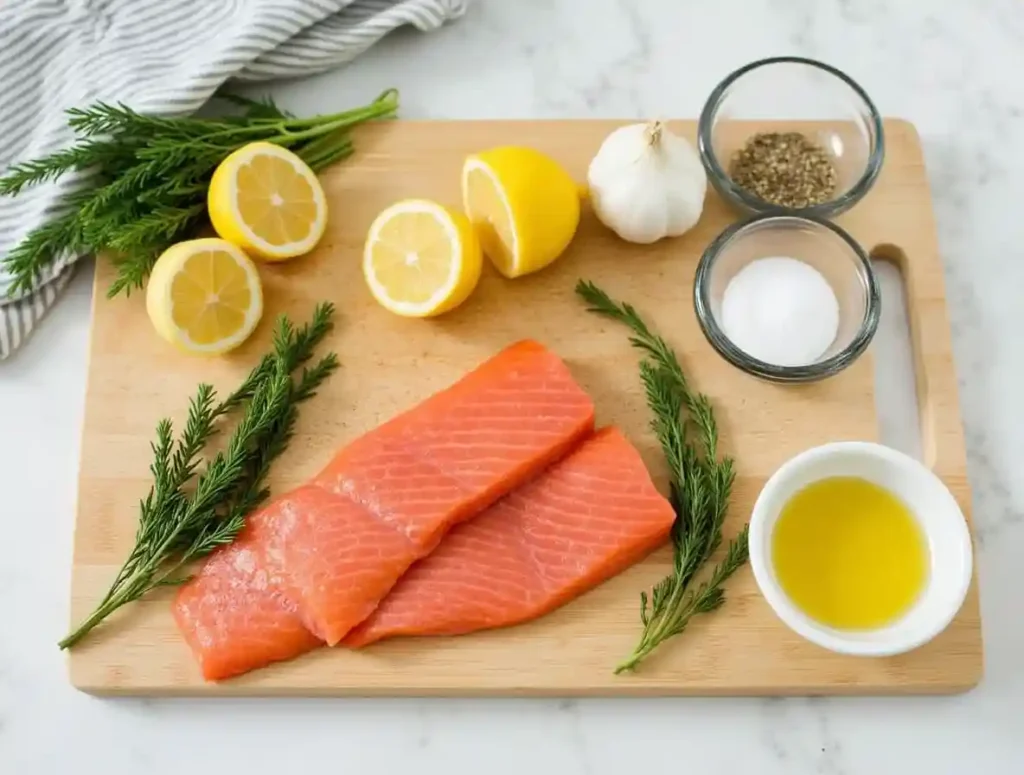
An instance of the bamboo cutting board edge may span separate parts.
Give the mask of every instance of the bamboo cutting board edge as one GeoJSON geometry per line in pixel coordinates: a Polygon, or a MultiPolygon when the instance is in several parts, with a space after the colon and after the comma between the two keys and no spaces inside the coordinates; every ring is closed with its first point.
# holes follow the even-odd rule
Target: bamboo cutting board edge
{"type": "MultiPolygon", "coordinates": [[[[570,254],[544,273],[510,284],[489,273],[465,308],[436,322],[394,320],[373,307],[341,257],[357,255],[365,228],[378,209],[401,196],[431,196],[457,205],[458,166],[465,152],[500,143],[519,142],[550,151],[580,179],[601,138],[622,121],[524,121],[394,122],[359,133],[356,156],[323,176],[335,218],[316,253],[293,266],[266,268],[267,321],[284,309],[303,321],[324,287],[335,288],[341,320],[330,346],[340,354],[344,368],[306,409],[295,441],[274,475],[277,493],[309,476],[340,444],[450,381],[505,343],[521,335],[534,335],[560,353],[595,398],[600,420],[617,422],[638,445],[659,480],[657,448],[641,429],[647,419],[624,329],[583,314],[566,294],[577,275],[595,279],[614,296],[634,302],[675,345],[699,387],[709,392],[723,423],[723,442],[737,457],[739,478],[727,530],[737,531],[761,484],[781,461],[808,445],[838,438],[876,438],[871,352],[840,376],[816,386],[784,389],[751,380],[722,362],[698,333],[685,285],[702,247],[733,217],[711,192],[702,222],[688,235],[649,250],[650,276],[622,269],[637,248],[616,243],[587,215],[570,254]],[[544,312],[524,322],[511,317],[525,302],[544,312]],[[421,370],[427,345],[438,352],[432,371],[421,370]],[[497,326],[494,307],[510,317],[497,326]],[[369,330],[379,351],[365,347],[369,330]],[[628,367],[607,370],[615,358],[628,367]]],[[[730,583],[725,608],[695,621],[686,634],[667,643],[633,675],[611,676],[611,667],[630,650],[639,631],[637,593],[668,571],[671,555],[665,550],[536,623],[458,638],[396,640],[357,654],[322,651],[221,684],[204,684],[171,622],[167,592],[129,607],[73,650],[68,659],[72,684],[95,694],[379,696],[497,695],[508,696],[931,694],[965,691],[980,681],[983,660],[976,574],[966,602],[949,629],[925,647],[900,657],[872,661],[834,655],[802,641],[774,618],[745,568],[730,583]]],[[[196,361],[170,355],[149,331],[140,299],[105,301],[110,267],[100,262],[96,272],[72,587],[72,618],[77,621],[91,609],[130,547],[137,500],[145,491],[148,444],[157,417],[179,414],[184,399],[203,378],[225,389],[237,382],[267,342],[268,324],[236,355],[200,368],[196,361]]],[[[970,496],[942,273],[923,159],[915,130],[906,121],[886,120],[887,161],[876,188],[840,222],[867,248],[900,265],[904,275],[917,371],[925,457],[970,515],[970,496]]],[[[693,139],[695,121],[672,123],[693,139]]]]}

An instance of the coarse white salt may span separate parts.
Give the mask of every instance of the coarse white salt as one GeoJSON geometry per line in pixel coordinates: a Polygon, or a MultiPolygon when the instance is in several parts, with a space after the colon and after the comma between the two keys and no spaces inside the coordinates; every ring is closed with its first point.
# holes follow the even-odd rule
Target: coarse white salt
{"type": "Polygon", "coordinates": [[[783,367],[806,366],[819,360],[829,349],[836,337],[839,325],[839,304],[834,291],[822,274],[805,262],[789,257],[767,257],[753,261],[738,272],[729,282],[723,295],[720,320],[723,331],[733,344],[757,360],[783,367]]]}

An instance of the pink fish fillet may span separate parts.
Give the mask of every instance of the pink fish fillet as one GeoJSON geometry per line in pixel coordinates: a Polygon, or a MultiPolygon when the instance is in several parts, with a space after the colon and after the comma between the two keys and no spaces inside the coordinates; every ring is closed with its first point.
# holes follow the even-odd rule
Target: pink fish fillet
{"type": "Polygon", "coordinates": [[[478,517],[453,529],[438,548],[408,571],[370,617],[346,637],[343,644],[357,647],[397,635],[453,635],[520,623],[547,614],[633,564],[666,540],[675,516],[670,503],[656,490],[638,452],[618,430],[606,427],[542,475],[508,495],[478,517]]]}
{"type": "Polygon", "coordinates": [[[453,525],[469,519],[570,452],[593,430],[594,404],[558,357],[535,341],[524,340],[506,348],[449,387],[348,445],[310,482],[280,497],[254,516],[238,541],[214,554],[194,580],[181,589],[174,605],[177,622],[208,680],[223,678],[302,653],[323,640],[332,646],[371,613],[410,565],[430,553],[453,525]]]}

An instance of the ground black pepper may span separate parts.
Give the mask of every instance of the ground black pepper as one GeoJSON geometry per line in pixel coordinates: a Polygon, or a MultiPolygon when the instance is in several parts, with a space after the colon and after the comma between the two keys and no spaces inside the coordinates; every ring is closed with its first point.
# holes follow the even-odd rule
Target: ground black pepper
{"type": "Polygon", "coordinates": [[[729,173],[734,183],[768,203],[791,208],[803,208],[829,201],[836,191],[837,179],[835,168],[829,155],[824,149],[799,132],[768,132],[755,134],[733,157],[729,173]]]}

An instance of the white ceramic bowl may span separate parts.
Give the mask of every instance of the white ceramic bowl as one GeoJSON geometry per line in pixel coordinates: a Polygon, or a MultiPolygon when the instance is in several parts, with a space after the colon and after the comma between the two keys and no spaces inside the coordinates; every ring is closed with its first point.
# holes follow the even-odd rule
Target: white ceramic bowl
{"type": "Polygon", "coordinates": [[[785,624],[808,640],[838,653],[866,656],[886,656],[910,651],[929,641],[946,628],[963,603],[972,578],[973,558],[971,537],[961,509],[941,480],[918,460],[883,445],[864,442],[837,442],[805,450],[778,469],[764,486],[754,506],[749,529],[750,560],[755,579],[768,602],[785,624]],[[928,581],[914,606],[898,620],[882,628],[860,631],[835,629],[815,621],[795,606],[779,584],[771,560],[771,539],[781,508],[796,492],[815,481],[832,476],[858,476],[882,486],[904,501],[924,531],[930,556],[928,581]]]}

